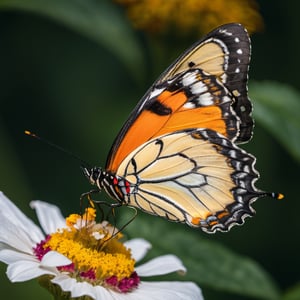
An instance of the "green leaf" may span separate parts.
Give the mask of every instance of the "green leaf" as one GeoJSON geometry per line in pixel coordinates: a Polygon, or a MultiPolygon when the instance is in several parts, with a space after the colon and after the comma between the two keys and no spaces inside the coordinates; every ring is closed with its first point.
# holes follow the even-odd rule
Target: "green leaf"
{"type": "Polygon", "coordinates": [[[250,87],[250,95],[254,105],[254,114],[256,121],[263,125],[266,129],[270,131],[291,154],[296,159],[300,162],[300,93],[295,89],[285,84],[267,81],[265,82],[251,82],[250,87]]]}
{"type": "Polygon", "coordinates": [[[288,290],[284,295],[283,300],[299,300],[300,298],[300,284],[298,284],[288,290]]]}
{"type": "Polygon", "coordinates": [[[5,10],[16,10],[33,13],[44,16],[61,23],[75,31],[91,39],[107,48],[107,50],[115,54],[118,59],[127,67],[136,80],[140,80],[144,77],[141,73],[144,62],[140,46],[133,31],[122,14],[120,13],[115,5],[108,1],[103,0],[99,1],[89,0],[25,0],[0,0],[0,9],[5,10]]]}
{"type": "Polygon", "coordinates": [[[187,273],[182,280],[189,280],[198,283],[200,287],[207,287],[237,294],[263,299],[279,299],[279,294],[278,289],[268,274],[255,262],[249,258],[237,254],[216,242],[203,238],[203,233],[196,230],[191,230],[182,225],[171,223],[166,224],[164,220],[156,219],[154,223],[152,216],[152,221],[144,222],[141,220],[146,218],[136,218],[133,223],[126,228],[126,232],[135,237],[144,237],[152,243],[153,247],[152,254],[158,255],[170,253],[177,255],[184,263],[187,268],[187,273]]]}

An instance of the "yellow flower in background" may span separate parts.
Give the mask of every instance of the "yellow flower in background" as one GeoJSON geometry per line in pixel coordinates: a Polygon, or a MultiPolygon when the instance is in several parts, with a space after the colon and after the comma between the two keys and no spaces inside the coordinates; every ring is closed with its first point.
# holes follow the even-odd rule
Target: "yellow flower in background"
{"type": "Polygon", "coordinates": [[[163,0],[116,0],[114,1],[126,7],[128,17],[135,28],[146,31],[153,34],[162,34],[170,32],[175,32],[184,35],[193,35],[200,36],[214,28],[226,23],[235,22],[243,24],[247,29],[251,33],[261,30],[263,27],[263,20],[258,10],[257,3],[253,0],[172,0],[167,1],[163,0]]]}

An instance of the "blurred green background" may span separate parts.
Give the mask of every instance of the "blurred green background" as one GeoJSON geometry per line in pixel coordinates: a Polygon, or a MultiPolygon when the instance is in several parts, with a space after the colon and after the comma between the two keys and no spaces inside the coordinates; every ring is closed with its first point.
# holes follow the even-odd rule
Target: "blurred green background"
{"type": "MultiPolygon", "coordinates": [[[[65,214],[79,211],[79,196],[91,188],[79,169],[80,163],[67,155],[24,135],[24,130],[28,129],[73,152],[92,164],[104,166],[107,153],[121,126],[139,99],[157,77],[188,45],[178,42],[169,57],[153,55],[160,49],[140,32],[134,31],[120,7],[107,1],[62,1],[66,7],[55,7],[58,1],[41,1],[42,8],[33,6],[35,1],[28,1],[28,8],[19,1],[0,1],[0,154],[0,174],[1,190],[29,216],[34,216],[28,205],[31,200],[38,199],[58,205],[65,214]]],[[[260,99],[276,97],[283,110],[278,110],[273,124],[267,121],[275,111],[258,110],[254,137],[251,142],[243,147],[257,157],[257,168],[262,176],[256,186],[265,190],[285,193],[285,199],[281,201],[264,198],[253,205],[258,213],[241,227],[235,227],[228,233],[206,234],[183,225],[175,224],[139,212],[137,218],[128,228],[128,237],[142,236],[153,243],[153,254],[176,253],[186,264],[195,266],[187,280],[197,280],[207,299],[271,299],[281,297],[288,299],[300,299],[300,293],[284,294],[299,283],[300,273],[299,211],[300,207],[298,186],[299,176],[299,121],[300,117],[298,91],[300,87],[299,73],[300,65],[300,22],[299,18],[300,2],[290,0],[282,1],[262,1],[258,1],[265,24],[263,31],[252,36],[252,55],[249,92],[257,106],[261,105],[260,99]],[[250,262],[249,269],[258,267],[260,275],[254,275],[252,283],[244,264],[250,262]],[[284,115],[286,106],[294,116],[294,122],[288,123],[290,115],[284,115]],[[222,262],[225,258],[231,262],[223,273],[222,262]],[[239,265],[247,276],[233,274],[239,271],[239,265]],[[220,250],[220,257],[216,257],[214,249],[220,250]],[[265,80],[276,81],[271,84],[264,84],[265,80]],[[161,243],[160,239],[167,239],[168,243],[161,243]],[[188,250],[182,248],[183,241],[188,250]],[[227,248],[231,255],[226,256],[227,248]]],[[[12,284],[6,278],[5,265],[1,263],[0,282],[1,295],[9,295],[10,299],[50,299],[49,295],[35,282],[12,284]]]]}

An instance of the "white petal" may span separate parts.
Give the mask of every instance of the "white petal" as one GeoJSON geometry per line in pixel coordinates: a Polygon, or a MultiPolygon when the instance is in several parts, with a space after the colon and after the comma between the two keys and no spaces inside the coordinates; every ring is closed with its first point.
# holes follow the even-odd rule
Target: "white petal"
{"type": "Polygon", "coordinates": [[[138,288],[129,294],[131,297],[127,298],[124,297],[124,300],[127,299],[134,300],[132,299],[155,300],[202,300],[204,299],[202,295],[201,289],[195,284],[191,282],[177,282],[141,282],[138,288]]]}
{"type": "MultiPolygon", "coordinates": [[[[84,296],[91,296],[91,297],[95,296],[93,292],[93,286],[90,284],[86,282],[74,282],[74,283],[70,291],[71,293],[72,298],[84,296]]],[[[105,295],[102,295],[103,299],[105,299],[107,298],[103,296],[105,295]]]]}
{"type": "Polygon", "coordinates": [[[0,250],[0,261],[1,261],[7,264],[11,264],[15,262],[22,261],[38,262],[37,258],[36,258],[32,255],[27,254],[11,249],[4,249],[0,250]]]}
{"type": "Polygon", "coordinates": [[[77,282],[75,286],[74,285],[71,291],[71,296],[75,298],[76,297],[78,297],[86,295],[91,297],[95,299],[114,299],[111,295],[111,294],[108,290],[101,286],[93,286],[90,284],[86,282],[79,283],[77,282]]]}
{"type": "MultiPolygon", "coordinates": [[[[2,244],[7,244],[6,248],[14,248],[19,250],[20,251],[25,252],[29,254],[32,254],[32,249],[36,242],[30,238],[29,232],[33,228],[29,228],[28,231],[24,231],[23,227],[17,225],[10,219],[5,215],[0,216],[0,236],[1,248],[6,247],[2,244]]],[[[34,229],[33,231],[33,236],[34,234],[34,229]]]]}
{"type": "Polygon", "coordinates": [[[165,256],[160,256],[151,260],[146,263],[135,268],[136,271],[138,275],[142,277],[145,276],[149,276],[162,275],[167,274],[173,272],[185,272],[186,270],[181,261],[176,256],[172,255],[163,255],[165,256]]]}
{"type": "Polygon", "coordinates": [[[72,263],[73,262],[63,255],[55,251],[48,251],[43,257],[41,261],[41,265],[44,266],[51,267],[64,266],[68,265],[72,263]]]}
{"type": "Polygon", "coordinates": [[[11,264],[7,267],[7,275],[9,279],[13,282],[20,282],[29,280],[40,276],[45,274],[54,275],[58,274],[58,271],[54,268],[41,268],[39,262],[35,262],[24,261],[20,262],[16,262],[11,264]]]}
{"type": "Polygon", "coordinates": [[[135,238],[137,239],[132,239],[125,242],[124,244],[127,248],[131,249],[131,252],[132,256],[137,262],[144,258],[146,254],[152,246],[151,245],[148,241],[145,240],[140,238],[135,238]]]}
{"type": "Polygon", "coordinates": [[[73,285],[77,282],[76,279],[72,278],[67,275],[63,274],[59,274],[59,275],[52,279],[51,278],[51,282],[57,284],[61,287],[63,291],[69,291],[71,290],[73,285]]]}
{"type": "Polygon", "coordinates": [[[76,297],[80,297],[86,295],[91,297],[94,299],[106,299],[104,300],[115,299],[111,295],[110,291],[101,286],[94,286],[86,282],[79,282],[75,279],[63,274],[60,274],[50,281],[56,284],[57,284],[61,287],[63,291],[67,291],[71,292],[71,296],[74,298],[76,297]]]}
{"type": "Polygon", "coordinates": [[[1,191],[0,194],[0,222],[1,226],[0,227],[2,227],[2,223],[3,217],[4,217],[17,227],[24,231],[30,238],[30,239],[34,241],[34,243],[37,243],[43,239],[44,237],[39,227],[35,225],[33,221],[31,220],[20,211],[1,191]]]}
{"type": "Polygon", "coordinates": [[[65,220],[60,211],[58,207],[54,205],[41,201],[31,201],[30,204],[31,208],[35,209],[40,224],[46,234],[50,234],[55,232],[60,228],[65,228],[66,226],[65,220]]]}

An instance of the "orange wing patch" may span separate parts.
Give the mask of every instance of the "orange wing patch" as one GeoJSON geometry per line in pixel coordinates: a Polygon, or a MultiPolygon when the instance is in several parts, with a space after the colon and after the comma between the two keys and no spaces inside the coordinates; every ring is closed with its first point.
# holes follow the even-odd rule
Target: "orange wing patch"
{"type": "Polygon", "coordinates": [[[166,123],[164,127],[160,130],[156,136],[175,131],[184,129],[195,128],[208,128],[213,129],[217,131],[225,136],[227,135],[226,130],[226,125],[224,119],[222,119],[222,112],[220,107],[214,106],[209,107],[200,107],[196,109],[190,110],[181,110],[172,115],[166,123]]]}

